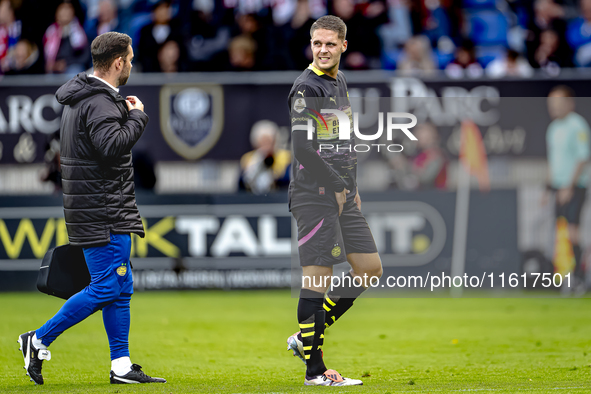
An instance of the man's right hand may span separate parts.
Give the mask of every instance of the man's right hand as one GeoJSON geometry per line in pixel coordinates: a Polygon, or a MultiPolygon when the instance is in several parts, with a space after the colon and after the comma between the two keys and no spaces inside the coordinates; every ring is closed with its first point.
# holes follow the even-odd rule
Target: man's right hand
{"type": "Polygon", "coordinates": [[[344,191],[339,192],[335,192],[336,201],[337,201],[339,208],[339,217],[341,214],[343,209],[343,205],[344,205],[346,201],[347,195],[350,191],[346,189],[342,190],[344,191]]]}
{"type": "Polygon", "coordinates": [[[144,106],[142,102],[135,96],[127,96],[126,99],[126,103],[129,111],[134,110],[132,109],[137,109],[143,112],[144,110],[144,106]]]}

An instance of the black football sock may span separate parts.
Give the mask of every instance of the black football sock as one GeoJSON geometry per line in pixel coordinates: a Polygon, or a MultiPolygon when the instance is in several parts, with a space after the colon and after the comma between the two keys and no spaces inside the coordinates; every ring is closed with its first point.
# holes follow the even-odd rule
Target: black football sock
{"type": "Polygon", "coordinates": [[[584,273],[582,261],[582,252],[580,246],[577,244],[573,244],[572,247],[575,260],[575,262],[574,277],[579,279],[582,280],[584,279],[584,273]]]}
{"type": "Polygon", "coordinates": [[[325,298],[323,307],[326,312],[326,318],[325,327],[328,328],[338,320],[346,311],[350,309],[354,302],[366,289],[360,285],[357,288],[354,284],[352,274],[348,273],[338,286],[332,288],[327,294],[325,298]]]}
{"type": "Polygon", "coordinates": [[[324,337],[325,312],[323,308],[323,293],[318,292],[307,289],[302,289],[298,306],[298,317],[307,369],[306,374],[309,376],[316,376],[324,373],[327,369],[324,364],[322,357],[322,348],[324,337]]]}

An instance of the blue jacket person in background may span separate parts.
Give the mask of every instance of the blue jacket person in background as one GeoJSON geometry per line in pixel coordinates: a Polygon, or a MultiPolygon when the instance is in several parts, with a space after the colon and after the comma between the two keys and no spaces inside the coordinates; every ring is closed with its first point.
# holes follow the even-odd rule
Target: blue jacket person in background
{"type": "Polygon", "coordinates": [[[44,384],[41,372],[43,361],[52,358],[47,348],[64,331],[101,309],[109,342],[112,362],[110,376],[110,383],[134,383],[167,382],[163,379],[150,377],[143,373],[139,365],[130,363],[128,340],[130,322],[130,299],[133,292],[133,279],[129,260],[131,249],[131,232],[144,237],[144,231],[135,198],[131,150],[141,136],[148,122],[142,102],[135,96],[121,97],[118,86],[125,85],[130,75],[134,55],[129,35],[109,31],[97,37],[91,44],[94,74],[80,73],[57,90],[57,101],[65,106],[61,121],[61,133],[60,144],[64,213],[70,244],[82,246],[91,278],[90,285],[67,300],[57,314],[36,330],[20,335],[19,339],[27,373],[36,384],[44,384]]]}

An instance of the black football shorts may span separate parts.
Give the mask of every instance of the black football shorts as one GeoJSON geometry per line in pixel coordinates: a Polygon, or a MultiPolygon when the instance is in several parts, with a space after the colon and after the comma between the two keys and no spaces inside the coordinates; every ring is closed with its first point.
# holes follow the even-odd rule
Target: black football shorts
{"type": "Polygon", "coordinates": [[[336,264],[347,262],[346,255],[350,253],[376,253],[377,249],[373,237],[366,220],[352,199],[344,205],[342,213],[339,217],[337,208],[318,205],[301,206],[296,208],[292,208],[292,213],[297,223],[298,231],[298,249],[301,266],[332,266],[336,264]]]}

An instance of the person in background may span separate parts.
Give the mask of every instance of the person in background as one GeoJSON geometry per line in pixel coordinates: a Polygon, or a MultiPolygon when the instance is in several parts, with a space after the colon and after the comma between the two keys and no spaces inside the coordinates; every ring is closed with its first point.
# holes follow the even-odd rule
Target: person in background
{"type": "Polygon", "coordinates": [[[414,130],[417,140],[417,146],[418,150],[412,159],[408,159],[405,155],[392,155],[390,164],[393,168],[393,172],[395,183],[397,187],[405,190],[430,189],[446,189],[448,160],[446,154],[440,146],[439,136],[436,127],[430,123],[421,123],[414,130]]]}
{"type": "Polygon", "coordinates": [[[247,35],[241,35],[233,38],[230,42],[228,49],[228,53],[230,66],[229,71],[252,71],[257,69],[256,57],[257,45],[254,39],[247,35]]]}
{"type": "Polygon", "coordinates": [[[16,19],[14,5],[10,0],[0,0],[0,62],[10,55],[20,38],[22,31],[22,25],[21,21],[16,19]]]}
{"type": "Polygon", "coordinates": [[[41,182],[51,182],[54,186],[54,191],[58,192],[62,190],[62,184],[60,162],[60,132],[56,131],[50,138],[46,145],[44,158],[45,166],[40,175],[41,182]]]}
{"type": "Polygon", "coordinates": [[[494,78],[513,77],[528,78],[532,76],[534,72],[528,61],[517,52],[517,51],[509,49],[504,57],[498,58],[494,60],[486,67],[485,72],[488,77],[494,78]]]}
{"type": "Polygon", "coordinates": [[[98,36],[109,31],[120,31],[121,29],[117,15],[117,6],[114,0],[101,0],[98,5],[98,13],[96,19],[93,19],[87,22],[86,32],[89,40],[91,41],[98,36]]]}
{"type": "Polygon", "coordinates": [[[152,22],[141,29],[138,50],[138,59],[143,72],[159,72],[158,51],[164,44],[170,40],[181,42],[180,26],[178,20],[172,18],[172,8],[170,0],[163,0],[157,2],[154,6],[152,12],[152,22]]]}
{"type": "Polygon", "coordinates": [[[21,39],[15,46],[8,56],[0,61],[0,66],[4,74],[9,75],[38,74],[42,74],[44,70],[38,47],[33,43],[25,39],[21,39]]]}
{"type": "Polygon", "coordinates": [[[547,102],[549,115],[553,119],[548,127],[546,137],[548,160],[548,168],[547,187],[542,199],[542,205],[548,204],[550,192],[555,192],[555,212],[556,218],[563,217],[567,220],[569,238],[572,245],[576,266],[574,273],[575,279],[574,287],[577,289],[584,285],[584,269],[582,265],[579,228],[581,212],[585,201],[589,179],[590,139],[591,133],[588,123],[582,116],[575,112],[574,90],[566,86],[562,85],[553,88],[549,94],[547,102]]]}
{"type": "Polygon", "coordinates": [[[563,40],[555,30],[548,29],[540,33],[540,44],[536,50],[534,56],[534,67],[542,69],[551,75],[557,75],[562,67],[573,67],[571,54],[567,47],[561,44],[562,40],[563,40]]]}
{"type": "Polygon", "coordinates": [[[159,71],[165,73],[174,73],[182,71],[180,64],[180,56],[181,54],[179,44],[174,40],[168,40],[159,48],[158,53],[158,57],[159,71]]]}
{"type": "Polygon", "coordinates": [[[46,73],[61,73],[74,74],[83,71],[89,56],[86,34],[75,15],[75,11],[71,2],[67,0],[58,5],[55,15],[55,22],[47,28],[43,40],[46,73]]]}
{"type": "Polygon", "coordinates": [[[430,43],[427,37],[423,36],[414,36],[407,41],[404,47],[404,50],[400,57],[401,59],[398,64],[398,70],[404,75],[426,75],[434,72],[436,68],[434,63],[432,51],[430,43]]]}
{"type": "Polygon", "coordinates": [[[256,149],[243,155],[240,161],[241,169],[240,188],[248,190],[255,194],[264,194],[272,190],[287,186],[289,183],[289,167],[291,163],[291,154],[288,150],[279,148],[277,141],[279,134],[279,130],[277,124],[268,120],[262,120],[255,123],[252,128],[250,137],[252,146],[256,149]]]}
{"type": "Polygon", "coordinates": [[[458,79],[465,77],[472,78],[479,78],[483,76],[484,72],[483,68],[476,59],[474,43],[470,40],[465,40],[460,46],[456,48],[455,54],[455,58],[452,62],[448,64],[445,70],[446,75],[451,78],[458,79]]]}

